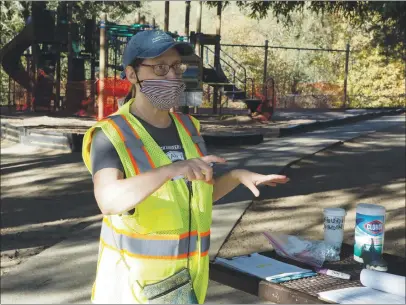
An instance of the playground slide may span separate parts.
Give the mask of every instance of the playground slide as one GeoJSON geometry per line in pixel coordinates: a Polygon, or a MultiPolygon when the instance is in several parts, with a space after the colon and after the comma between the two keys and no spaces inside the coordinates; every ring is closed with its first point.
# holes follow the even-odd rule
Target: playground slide
{"type": "Polygon", "coordinates": [[[33,42],[34,36],[33,24],[31,22],[25,26],[21,32],[8,43],[0,50],[0,62],[4,70],[9,76],[26,89],[31,92],[33,91],[34,85],[33,81],[24,67],[21,62],[21,57],[25,50],[30,47],[33,42]]]}

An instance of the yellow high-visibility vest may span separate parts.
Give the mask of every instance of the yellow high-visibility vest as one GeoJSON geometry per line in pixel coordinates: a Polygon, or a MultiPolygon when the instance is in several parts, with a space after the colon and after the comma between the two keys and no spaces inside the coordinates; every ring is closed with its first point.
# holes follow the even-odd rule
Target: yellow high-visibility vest
{"type": "MultiPolygon", "coordinates": [[[[186,267],[189,253],[189,266],[195,292],[199,303],[204,303],[208,286],[210,233],[212,218],[212,200],[213,186],[202,181],[192,181],[191,220],[191,229],[189,235],[189,190],[183,178],[174,181],[170,180],[142,202],[137,205],[133,214],[114,215],[103,218],[96,275],[92,291],[92,303],[148,303],[142,291],[143,286],[161,281],[186,267]]],[[[115,113],[97,123],[87,131],[84,137],[82,153],[84,162],[91,173],[90,151],[92,139],[95,128],[100,127],[115,147],[122,163],[127,178],[172,163],[169,159],[142,125],[130,112],[131,99],[115,113]]],[[[200,132],[199,121],[188,115],[171,113],[178,131],[187,159],[198,158],[207,154],[206,148],[200,132]]]]}

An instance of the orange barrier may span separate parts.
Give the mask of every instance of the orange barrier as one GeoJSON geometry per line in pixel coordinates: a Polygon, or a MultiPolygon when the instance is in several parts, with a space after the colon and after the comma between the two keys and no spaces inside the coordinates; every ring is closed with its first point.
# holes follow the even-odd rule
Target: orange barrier
{"type": "MultiPolygon", "coordinates": [[[[105,117],[116,111],[118,108],[118,99],[125,97],[128,93],[131,87],[131,83],[125,79],[124,80],[117,78],[116,79],[112,78],[104,79],[103,101],[104,109],[103,113],[105,117]]],[[[100,92],[100,85],[101,81],[99,79],[96,83],[96,92],[98,96],[100,92]]]]}

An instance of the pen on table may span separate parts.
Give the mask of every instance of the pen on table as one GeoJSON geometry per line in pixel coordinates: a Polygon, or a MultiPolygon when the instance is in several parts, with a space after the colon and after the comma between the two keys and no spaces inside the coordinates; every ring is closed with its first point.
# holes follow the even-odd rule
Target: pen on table
{"type": "Polygon", "coordinates": [[[349,280],[351,277],[351,275],[344,273],[329,269],[325,268],[317,268],[314,270],[318,273],[323,274],[334,277],[349,280]]]}

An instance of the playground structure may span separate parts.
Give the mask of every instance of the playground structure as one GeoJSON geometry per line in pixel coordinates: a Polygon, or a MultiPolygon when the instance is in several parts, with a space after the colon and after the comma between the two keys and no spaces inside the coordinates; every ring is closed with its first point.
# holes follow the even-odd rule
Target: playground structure
{"type": "MultiPolygon", "coordinates": [[[[13,103],[17,110],[26,110],[36,112],[58,113],[64,116],[96,116],[100,119],[117,110],[119,100],[127,94],[130,87],[129,81],[119,79],[121,69],[121,56],[128,40],[139,31],[158,29],[153,19],[150,24],[139,14],[135,23],[131,25],[121,25],[109,22],[103,13],[100,23],[96,24],[96,18],[87,20],[82,27],[72,21],[72,6],[67,2],[61,2],[56,12],[46,10],[44,2],[32,2],[32,15],[26,21],[24,29],[0,50],[0,60],[4,70],[9,76],[9,100],[11,100],[11,80],[14,80],[13,103]],[[67,74],[65,82],[61,82],[62,59],[67,57],[67,74]],[[25,57],[26,66],[22,65],[21,57],[25,57]]],[[[221,11],[221,1],[217,5],[217,27],[215,35],[201,33],[201,17],[202,3],[198,4],[200,13],[197,19],[197,32],[189,32],[190,1],[186,1],[185,37],[168,31],[169,23],[169,1],[165,1],[165,21],[164,30],[177,40],[188,41],[195,45],[196,55],[184,59],[189,68],[183,77],[187,87],[182,103],[178,110],[185,112],[193,111],[197,115],[204,113],[210,115],[210,110],[196,107],[198,100],[205,97],[212,106],[212,114],[254,114],[260,110],[266,114],[260,120],[269,119],[275,106],[274,81],[269,81],[266,74],[266,52],[264,66],[264,84],[259,96],[255,91],[254,79],[248,77],[244,67],[221,49],[220,41],[221,11]],[[241,102],[247,106],[240,109],[223,108],[228,100],[241,102]]]]}

